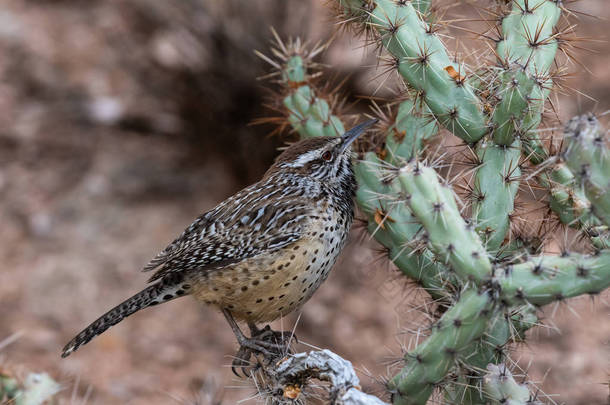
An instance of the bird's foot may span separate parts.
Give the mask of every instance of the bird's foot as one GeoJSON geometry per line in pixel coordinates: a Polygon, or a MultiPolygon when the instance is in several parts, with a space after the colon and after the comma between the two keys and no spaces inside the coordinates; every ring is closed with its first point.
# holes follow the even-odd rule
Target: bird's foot
{"type": "Polygon", "coordinates": [[[273,331],[268,325],[261,330],[255,329],[251,329],[252,335],[250,338],[237,338],[240,348],[236,354],[232,364],[232,370],[235,375],[240,376],[237,370],[241,368],[243,376],[249,376],[249,369],[255,368],[259,363],[254,364],[251,360],[252,356],[262,356],[264,361],[269,363],[291,353],[290,346],[292,340],[297,338],[291,332],[273,331]]]}
{"type": "Polygon", "coordinates": [[[242,374],[246,377],[250,376],[250,372],[260,364],[259,359],[251,360],[253,356],[257,357],[261,355],[265,362],[269,362],[278,358],[282,355],[278,345],[268,343],[270,342],[257,340],[256,338],[243,338],[238,340],[240,347],[234,357],[231,368],[234,374],[239,377],[240,375],[237,370],[241,369],[242,374]]]}
{"type": "Polygon", "coordinates": [[[280,350],[283,355],[291,353],[290,346],[293,340],[298,343],[298,339],[294,333],[290,331],[273,331],[268,324],[262,329],[251,329],[252,338],[257,340],[270,349],[280,350]]]}

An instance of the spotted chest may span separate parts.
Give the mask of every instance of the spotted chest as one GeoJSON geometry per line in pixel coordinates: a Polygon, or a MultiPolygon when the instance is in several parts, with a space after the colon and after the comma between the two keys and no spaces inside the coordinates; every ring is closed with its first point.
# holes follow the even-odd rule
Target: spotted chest
{"type": "Polygon", "coordinates": [[[346,241],[352,219],[350,215],[336,211],[328,206],[318,215],[313,215],[308,225],[300,239],[272,253],[267,253],[247,259],[237,264],[208,272],[194,273],[190,280],[192,284],[191,294],[197,299],[206,303],[229,309],[236,319],[254,322],[268,322],[294,311],[306,302],[326,279],[346,241]]]}

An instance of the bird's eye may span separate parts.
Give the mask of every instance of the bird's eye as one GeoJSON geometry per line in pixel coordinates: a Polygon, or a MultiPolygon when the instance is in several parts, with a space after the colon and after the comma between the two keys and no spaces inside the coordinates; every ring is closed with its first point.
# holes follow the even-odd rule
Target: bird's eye
{"type": "Polygon", "coordinates": [[[331,160],[333,156],[332,152],[328,151],[326,151],[321,155],[322,159],[326,161],[330,161],[331,160]]]}

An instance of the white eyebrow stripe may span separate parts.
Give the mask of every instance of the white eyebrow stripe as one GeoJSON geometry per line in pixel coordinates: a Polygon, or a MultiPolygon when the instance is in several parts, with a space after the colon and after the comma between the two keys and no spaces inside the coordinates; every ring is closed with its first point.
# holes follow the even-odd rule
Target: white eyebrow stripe
{"type": "Polygon", "coordinates": [[[319,150],[314,150],[306,153],[300,156],[299,157],[298,159],[293,162],[284,164],[285,167],[290,167],[295,168],[304,166],[307,163],[317,158],[319,154],[319,150]]]}

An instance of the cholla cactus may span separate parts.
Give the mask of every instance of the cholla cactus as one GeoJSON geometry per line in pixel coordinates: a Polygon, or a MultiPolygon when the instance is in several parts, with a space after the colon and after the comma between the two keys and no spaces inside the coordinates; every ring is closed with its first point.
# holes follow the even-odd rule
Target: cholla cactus
{"type": "MultiPolygon", "coordinates": [[[[537,323],[537,307],[582,294],[598,294],[610,285],[610,252],[608,241],[610,218],[610,158],[603,129],[593,115],[573,118],[566,127],[564,148],[550,148],[538,131],[555,78],[551,68],[559,47],[566,44],[559,27],[564,8],[559,0],[512,0],[499,2],[492,14],[497,16],[498,34],[490,62],[473,68],[450,57],[432,21],[429,0],[336,0],[343,24],[365,33],[390,55],[391,64],[404,81],[408,97],[392,104],[396,112],[382,118],[381,147],[362,153],[356,169],[359,186],[357,201],[368,220],[368,230],[387,250],[387,256],[401,272],[424,288],[443,308],[424,341],[404,356],[404,367],[386,383],[393,404],[424,404],[436,390],[448,403],[504,403],[509,389],[512,403],[530,403],[528,391],[514,382],[509,373],[497,371],[506,355],[503,349],[512,342],[525,339],[525,331],[537,323]],[[546,235],[538,234],[528,240],[516,237],[511,228],[522,181],[532,180],[547,191],[546,203],[564,225],[578,229],[589,243],[592,254],[567,252],[560,256],[539,254],[546,235]],[[468,183],[469,201],[461,202],[454,184],[438,174],[438,160],[431,159],[425,145],[444,128],[463,140],[472,157],[473,175],[468,183]],[[525,179],[521,172],[533,173],[525,179]]],[[[301,137],[342,134],[345,127],[325,95],[316,88],[314,78],[320,75],[311,60],[318,51],[307,53],[299,40],[285,44],[278,39],[273,58],[264,57],[277,69],[276,76],[284,91],[280,102],[288,123],[301,137]]]]}

